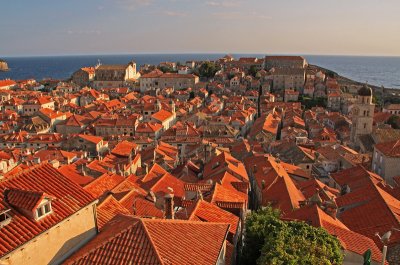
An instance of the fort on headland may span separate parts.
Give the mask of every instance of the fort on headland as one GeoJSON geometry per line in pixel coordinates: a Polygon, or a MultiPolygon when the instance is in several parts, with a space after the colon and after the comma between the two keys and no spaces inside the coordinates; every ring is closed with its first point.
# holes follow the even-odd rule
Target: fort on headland
{"type": "Polygon", "coordinates": [[[3,71],[7,71],[9,70],[7,62],[1,59],[0,60],[0,72],[3,71]]]}

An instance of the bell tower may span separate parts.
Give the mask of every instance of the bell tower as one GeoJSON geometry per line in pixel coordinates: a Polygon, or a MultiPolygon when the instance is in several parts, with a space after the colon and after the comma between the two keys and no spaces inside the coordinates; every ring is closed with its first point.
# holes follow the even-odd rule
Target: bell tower
{"type": "Polygon", "coordinates": [[[359,136],[371,134],[373,127],[373,119],[375,104],[372,103],[372,89],[366,85],[365,85],[358,90],[357,101],[353,106],[352,113],[352,122],[350,138],[351,142],[354,147],[359,147],[359,136]]]}

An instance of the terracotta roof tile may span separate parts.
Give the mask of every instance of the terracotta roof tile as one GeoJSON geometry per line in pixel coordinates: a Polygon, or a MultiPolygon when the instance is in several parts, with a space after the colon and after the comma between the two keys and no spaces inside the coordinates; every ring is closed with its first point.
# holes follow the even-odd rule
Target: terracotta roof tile
{"type": "Polygon", "coordinates": [[[90,183],[83,188],[94,197],[99,198],[105,194],[105,193],[110,191],[124,180],[124,177],[121,176],[116,174],[110,173],[106,173],[101,176],[90,183]]]}
{"type": "Polygon", "coordinates": [[[109,195],[106,199],[97,205],[97,223],[100,231],[102,229],[104,225],[118,214],[130,214],[130,212],[120,203],[111,195],[109,195]]]}
{"type": "Polygon", "coordinates": [[[189,208],[185,209],[175,215],[177,218],[195,221],[197,220],[205,222],[230,223],[230,227],[229,229],[230,233],[229,237],[232,241],[237,232],[240,221],[239,217],[229,212],[222,209],[215,205],[203,200],[199,200],[189,208]]]}
{"type": "Polygon", "coordinates": [[[51,198],[53,197],[48,195],[43,192],[36,191],[24,190],[12,188],[8,189],[8,188],[4,190],[4,198],[7,203],[16,208],[20,208],[24,210],[31,211],[35,210],[42,200],[47,197],[51,198]]]}
{"type": "Polygon", "coordinates": [[[391,157],[400,157],[400,140],[395,141],[387,142],[377,144],[376,143],[375,148],[381,152],[386,156],[391,157]]]}
{"type": "Polygon", "coordinates": [[[78,165],[74,163],[75,164],[65,165],[61,166],[58,170],[59,170],[59,172],[69,179],[75,183],[79,185],[84,186],[93,181],[94,179],[93,177],[89,176],[82,175],[78,169],[78,165]]]}
{"type": "Polygon", "coordinates": [[[118,215],[103,227],[103,231],[95,238],[66,261],[65,264],[91,264],[95,263],[100,264],[216,264],[221,250],[224,245],[229,226],[228,224],[223,224],[196,222],[173,220],[164,220],[140,219],[128,216],[118,215]]]}
{"type": "MultiPolygon", "coordinates": [[[[89,193],[85,192],[82,188],[65,177],[56,169],[46,162],[42,164],[26,169],[9,176],[4,180],[0,182],[0,194],[4,194],[6,189],[16,189],[28,191],[37,191],[56,196],[56,199],[52,201],[52,207],[53,213],[42,219],[38,222],[33,219],[27,217],[14,209],[11,210],[12,222],[0,229],[0,257],[12,251],[65,219],[77,211],[96,201],[89,193]]],[[[9,207],[2,196],[0,199],[0,211],[9,207]]]]}

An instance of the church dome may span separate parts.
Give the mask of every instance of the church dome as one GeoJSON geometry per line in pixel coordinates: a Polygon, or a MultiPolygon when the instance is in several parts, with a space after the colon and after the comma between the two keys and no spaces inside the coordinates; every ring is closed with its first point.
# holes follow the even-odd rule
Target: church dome
{"type": "Polygon", "coordinates": [[[365,85],[363,85],[358,91],[358,95],[361,96],[372,96],[372,90],[369,86],[365,85]]]}

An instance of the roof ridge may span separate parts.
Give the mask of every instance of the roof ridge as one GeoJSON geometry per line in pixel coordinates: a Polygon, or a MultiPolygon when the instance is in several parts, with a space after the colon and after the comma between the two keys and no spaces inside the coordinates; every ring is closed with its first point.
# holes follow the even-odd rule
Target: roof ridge
{"type": "Polygon", "coordinates": [[[124,201],[128,199],[130,195],[136,192],[139,194],[137,195],[142,195],[136,190],[138,189],[134,188],[130,190],[129,191],[129,192],[124,195],[120,200],[117,200],[118,202],[122,204],[123,202],[124,201]]]}
{"type": "Polygon", "coordinates": [[[379,200],[383,201],[386,207],[389,211],[390,213],[394,218],[396,220],[400,223],[400,220],[395,214],[392,210],[388,203],[384,197],[382,193],[382,192],[386,193],[384,194],[386,197],[386,194],[398,201],[398,199],[394,197],[389,193],[387,192],[383,189],[379,187],[373,183],[372,183],[377,193],[378,191],[379,196],[379,200]]]}
{"type": "Polygon", "coordinates": [[[393,146],[391,151],[392,151],[396,148],[400,146],[400,140],[397,140],[393,146]]]}

